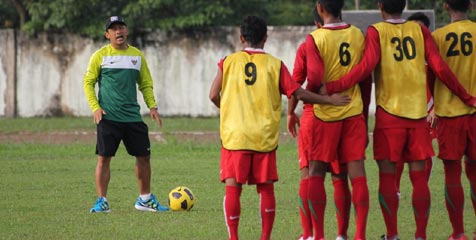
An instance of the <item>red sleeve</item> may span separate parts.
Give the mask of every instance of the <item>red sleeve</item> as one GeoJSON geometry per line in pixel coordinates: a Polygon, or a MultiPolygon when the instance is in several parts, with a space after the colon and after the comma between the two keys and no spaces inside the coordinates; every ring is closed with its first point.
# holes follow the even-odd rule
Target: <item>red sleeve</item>
{"type": "Polygon", "coordinates": [[[281,62],[280,80],[280,84],[279,85],[281,94],[285,94],[289,99],[293,93],[301,87],[298,83],[293,80],[289,71],[285,65],[285,64],[281,62]]]}
{"type": "Polygon", "coordinates": [[[217,67],[223,71],[223,66],[225,58],[224,58],[220,59],[220,60],[217,65],[219,66],[217,67]]]}
{"type": "Polygon", "coordinates": [[[371,75],[372,72],[380,60],[381,53],[379,35],[377,30],[373,26],[369,26],[367,30],[365,41],[365,47],[362,59],[350,72],[338,80],[326,83],[326,88],[329,95],[346,90],[359,82],[364,80],[371,75]]]}
{"type": "Polygon", "coordinates": [[[436,78],[432,70],[427,66],[426,71],[427,69],[427,85],[429,89],[431,96],[434,96],[434,90],[435,80],[436,78]]]}
{"type": "Polygon", "coordinates": [[[305,43],[301,43],[298,49],[297,50],[295,58],[293,72],[292,76],[293,80],[297,82],[302,85],[305,81],[307,76],[306,67],[306,60],[305,47],[305,43]]]}
{"type": "Polygon", "coordinates": [[[476,98],[468,94],[464,87],[460,84],[457,78],[443,59],[440,54],[437,47],[436,43],[433,38],[430,31],[426,28],[422,26],[422,32],[424,37],[425,45],[425,53],[427,62],[429,67],[438,78],[456,95],[466,104],[472,107],[476,101],[476,98]]]}
{"type": "Polygon", "coordinates": [[[320,55],[313,38],[310,34],[306,37],[305,46],[306,64],[308,83],[307,89],[314,92],[317,92],[322,83],[323,75],[324,75],[325,67],[324,63],[320,55]]]}
{"type": "Polygon", "coordinates": [[[369,75],[365,80],[359,83],[359,86],[361,90],[361,96],[363,103],[363,112],[366,122],[368,121],[369,109],[369,107],[371,99],[372,79],[371,75],[370,77],[369,75]]]}

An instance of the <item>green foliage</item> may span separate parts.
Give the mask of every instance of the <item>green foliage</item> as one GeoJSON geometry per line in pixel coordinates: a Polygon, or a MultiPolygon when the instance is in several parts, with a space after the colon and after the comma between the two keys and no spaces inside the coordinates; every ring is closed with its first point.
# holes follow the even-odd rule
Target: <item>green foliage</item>
{"type": "MultiPolygon", "coordinates": [[[[102,38],[104,30],[103,25],[108,16],[115,15],[120,15],[125,18],[132,33],[140,34],[140,32],[152,29],[173,30],[177,31],[212,26],[238,25],[244,15],[258,15],[268,19],[269,25],[293,24],[310,24],[311,14],[310,8],[314,5],[314,0],[296,1],[282,0],[274,2],[266,0],[250,0],[246,1],[232,0],[217,1],[213,0],[183,1],[171,0],[86,0],[82,1],[66,0],[40,0],[36,1],[20,0],[11,0],[23,3],[29,15],[29,19],[21,28],[34,34],[40,31],[62,31],[73,32],[95,38],[102,38]]],[[[11,3],[7,2],[10,8],[0,8],[0,13],[11,11],[11,3]]]]}
{"type": "Polygon", "coordinates": [[[315,1],[311,0],[312,1],[303,1],[299,4],[292,2],[284,2],[280,4],[274,4],[269,6],[269,10],[272,14],[269,15],[268,21],[273,25],[313,25],[313,10],[312,6],[315,1]]]}
{"type": "MultiPolygon", "coordinates": [[[[11,26],[20,27],[20,14],[18,6],[23,6],[26,14],[25,22],[21,28],[32,33],[43,31],[64,32],[72,32],[98,39],[103,37],[105,19],[112,15],[120,15],[125,18],[132,34],[140,34],[151,29],[158,29],[176,31],[195,29],[212,26],[235,26],[239,24],[244,15],[258,15],[264,17],[270,25],[312,25],[312,9],[317,0],[219,0],[197,0],[193,1],[181,0],[85,0],[81,1],[69,0],[0,0],[0,28],[8,20],[11,26]]],[[[442,7],[444,0],[408,0],[408,9],[435,9],[436,15],[436,28],[449,22],[449,17],[442,7]]],[[[355,10],[357,2],[360,10],[371,9],[377,9],[377,0],[355,0],[353,1],[345,1],[345,10],[355,10]]],[[[473,20],[476,15],[473,10],[469,15],[473,20]]]]}
{"type": "Polygon", "coordinates": [[[108,16],[117,14],[126,6],[129,1],[123,0],[108,1],[94,0],[83,1],[67,0],[39,0],[25,4],[32,19],[23,26],[23,29],[33,33],[40,31],[64,31],[75,32],[84,35],[97,37],[101,36],[104,31],[104,25],[108,16]]]}
{"type": "Polygon", "coordinates": [[[182,29],[186,28],[213,25],[215,21],[226,19],[232,12],[230,7],[215,1],[185,1],[177,5],[175,1],[166,0],[162,1],[156,0],[138,0],[138,3],[130,3],[124,8],[122,12],[124,16],[128,16],[127,18],[130,23],[138,29],[145,28],[156,28],[169,30],[172,29],[182,29]]]}
{"type": "Polygon", "coordinates": [[[9,0],[0,0],[0,29],[5,28],[18,27],[18,24],[16,26],[15,23],[20,23],[19,22],[19,18],[16,12],[14,7],[9,3],[9,0]]]}

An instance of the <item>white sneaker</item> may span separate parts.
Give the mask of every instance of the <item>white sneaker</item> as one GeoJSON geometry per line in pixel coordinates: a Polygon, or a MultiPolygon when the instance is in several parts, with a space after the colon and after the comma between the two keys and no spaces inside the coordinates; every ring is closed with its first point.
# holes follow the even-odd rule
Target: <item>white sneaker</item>
{"type": "Polygon", "coordinates": [[[340,236],[337,236],[336,240],[346,240],[348,239],[344,237],[339,235],[340,236]]]}
{"type": "Polygon", "coordinates": [[[386,235],[382,235],[381,238],[381,240],[400,240],[399,236],[398,235],[394,236],[391,238],[387,237],[386,235]]]}

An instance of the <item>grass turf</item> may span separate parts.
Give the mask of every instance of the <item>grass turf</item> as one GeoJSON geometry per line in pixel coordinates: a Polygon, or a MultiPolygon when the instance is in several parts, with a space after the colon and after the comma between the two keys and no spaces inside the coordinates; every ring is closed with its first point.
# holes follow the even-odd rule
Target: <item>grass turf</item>
{"type": "MultiPolygon", "coordinates": [[[[66,144],[18,143],[0,143],[0,173],[1,177],[0,224],[1,239],[135,239],[144,238],[167,239],[227,239],[227,234],[222,209],[224,186],[219,181],[219,142],[201,142],[176,139],[171,135],[167,135],[166,142],[152,142],[152,189],[162,204],[166,204],[168,191],[176,186],[183,185],[191,188],[197,199],[194,208],[188,212],[145,213],[135,210],[133,205],[138,195],[138,190],[133,168],[134,162],[121,146],[111,165],[111,180],[108,193],[108,199],[111,205],[111,214],[90,214],[89,209],[95,201],[94,172],[96,161],[93,145],[78,142],[66,144]]],[[[301,231],[298,212],[297,195],[299,176],[295,141],[282,137],[277,155],[280,180],[275,186],[277,205],[277,212],[272,239],[297,239],[301,231]]],[[[430,221],[428,228],[428,239],[446,239],[451,230],[444,203],[442,163],[435,159],[435,167],[430,183],[432,202],[430,221]]],[[[0,133],[20,131],[71,131],[75,129],[92,130],[89,119],[16,119],[21,126],[17,126],[14,120],[0,119],[0,133]]],[[[258,197],[254,186],[245,186],[242,196],[242,214],[239,231],[241,239],[258,239],[260,233],[258,207],[258,197]]],[[[366,167],[371,200],[367,231],[368,239],[376,239],[386,231],[377,200],[378,171],[374,160],[367,160],[366,167]]],[[[411,186],[406,169],[402,178],[402,196],[399,212],[399,226],[401,239],[412,239],[415,227],[411,205],[411,186]]],[[[217,119],[164,119],[164,131],[217,129],[217,119]],[[174,127],[166,127],[173,122],[174,127]]],[[[326,177],[327,199],[325,230],[327,239],[334,238],[336,224],[332,196],[333,188],[329,177],[326,177]]],[[[475,217],[469,198],[467,179],[463,178],[465,197],[465,225],[468,236],[476,230],[475,217]]],[[[354,228],[353,215],[348,233],[353,236],[354,228]]],[[[372,157],[371,143],[367,151],[367,157],[372,157]]]]}

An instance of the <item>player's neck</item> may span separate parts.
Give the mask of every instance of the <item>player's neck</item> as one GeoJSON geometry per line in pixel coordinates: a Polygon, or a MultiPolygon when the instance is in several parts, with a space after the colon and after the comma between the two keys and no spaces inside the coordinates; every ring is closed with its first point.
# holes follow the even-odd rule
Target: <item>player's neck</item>
{"type": "Polygon", "coordinates": [[[244,42],[244,44],[243,42],[244,48],[253,49],[263,49],[264,47],[264,40],[263,42],[256,44],[252,44],[248,42],[244,42]]]}
{"type": "Polygon", "coordinates": [[[325,25],[329,24],[333,24],[340,23],[343,21],[341,19],[333,16],[330,16],[324,19],[323,20],[325,25]]]}
{"type": "Polygon", "coordinates": [[[129,46],[127,43],[119,44],[115,43],[111,43],[111,45],[114,49],[121,50],[127,50],[129,46]]]}
{"type": "Polygon", "coordinates": [[[451,22],[455,22],[465,20],[469,19],[468,18],[468,17],[467,13],[463,12],[457,12],[455,11],[450,13],[451,22]]]}
{"type": "Polygon", "coordinates": [[[382,17],[384,21],[391,20],[397,20],[402,19],[402,15],[401,13],[395,14],[391,14],[384,12],[382,12],[382,17]]]}

